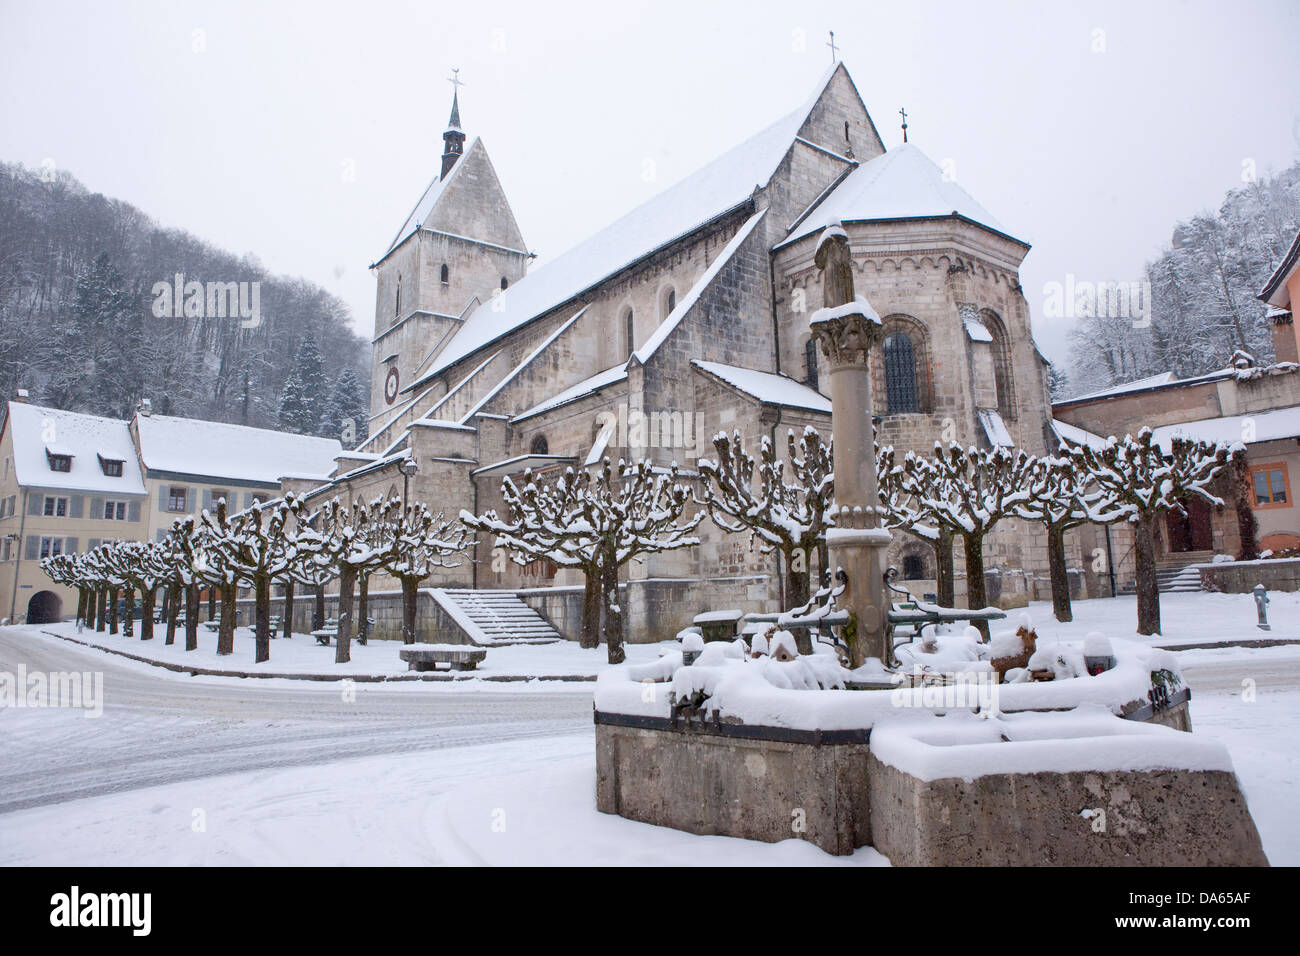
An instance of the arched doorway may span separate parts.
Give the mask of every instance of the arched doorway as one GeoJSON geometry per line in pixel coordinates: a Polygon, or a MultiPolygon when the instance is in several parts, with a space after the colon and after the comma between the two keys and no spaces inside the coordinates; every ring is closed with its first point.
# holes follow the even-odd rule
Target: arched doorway
{"type": "Polygon", "coordinates": [[[55,593],[47,590],[36,593],[29,601],[26,617],[26,623],[32,624],[55,623],[61,620],[62,599],[55,593]]]}

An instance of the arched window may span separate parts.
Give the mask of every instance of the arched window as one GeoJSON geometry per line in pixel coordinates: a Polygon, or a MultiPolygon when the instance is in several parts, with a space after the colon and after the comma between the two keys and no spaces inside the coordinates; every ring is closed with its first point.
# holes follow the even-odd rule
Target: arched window
{"type": "Polygon", "coordinates": [[[530,454],[537,455],[544,455],[548,454],[548,441],[544,435],[538,434],[532,440],[530,446],[530,454]]]}
{"type": "Polygon", "coordinates": [[[982,310],[981,318],[991,337],[991,351],[998,412],[1005,419],[1015,419],[1015,403],[1010,344],[1006,328],[999,316],[989,310],[982,310]]]}
{"type": "Polygon", "coordinates": [[[905,554],[902,559],[903,573],[904,580],[919,580],[924,579],[925,575],[923,558],[917,554],[905,554]]]}
{"type": "Polygon", "coordinates": [[[660,322],[664,319],[675,309],[677,300],[675,289],[671,286],[666,286],[661,290],[659,303],[660,313],[660,322]]]}
{"type": "Polygon", "coordinates": [[[394,316],[396,317],[400,316],[401,302],[401,293],[402,279],[400,273],[397,278],[395,300],[394,316]]]}
{"type": "Polygon", "coordinates": [[[808,386],[814,389],[819,388],[817,340],[811,336],[805,344],[806,377],[805,381],[808,386]]]}
{"type": "Polygon", "coordinates": [[[633,308],[628,307],[623,316],[623,330],[624,334],[625,350],[629,355],[635,350],[635,337],[634,314],[633,308]]]}
{"type": "Polygon", "coordinates": [[[915,350],[911,338],[903,332],[896,332],[885,338],[883,346],[886,383],[887,413],[893,414],[917,412],[919,408],[916,374],[915,350]]]}
{"type": "Polygon", "coordinates": [[[509,283],[507,277],[502,276],[500,282],[500,286],[501,290],[506,290],[509,283]]]}
{"type": "Polygon", "coordinates": [[[441,265],[440,278],[441,283],[445,285],[449,283],[449,266],[445,263],[441,265]]]}

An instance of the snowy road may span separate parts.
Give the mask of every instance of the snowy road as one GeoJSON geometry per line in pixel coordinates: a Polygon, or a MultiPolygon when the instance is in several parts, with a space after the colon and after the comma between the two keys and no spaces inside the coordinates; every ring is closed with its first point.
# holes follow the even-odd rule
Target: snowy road
{"type": "Polygon", "coordinates": [[[342,759],[590,732],[592,696],[588,693],[439,691],[417,686],[390,687],[356,684],[354,702],[345,702],[343,684],[252,685],[228,679],[198,680],[123,660],[51,638],[37,640],[0,627],[0,670],[14,673],[20,663],[29,671],[96,671],[104,673],[104,715],[96,720],[72,709],[14,709],[0,711],[0,813],[234,772],[321,764],[342,759]]]}

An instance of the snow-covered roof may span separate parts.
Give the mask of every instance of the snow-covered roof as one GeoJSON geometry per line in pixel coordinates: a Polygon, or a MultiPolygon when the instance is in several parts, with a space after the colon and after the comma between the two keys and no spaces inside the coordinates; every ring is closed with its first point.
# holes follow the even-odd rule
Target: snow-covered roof
{"type": "Polygon", "coordinates": [[[1291,302],[1287,282],[1300,266],[1300,231],[1296,236],[1276,270],[1270,277],[1258,298],[1270,305],[1278,308],[1293,309],[1296,303],[1291,302]]]}
{"type": "Polygon", "coordinates": [[[699,299],[725,265],[729,263],[739,248],[766,214],[766,210],[762,210],[752,216],[736,233],[711,264],[675,306],[671,313],[660,323],[647,341],[634,353],[637,360],[644,364],[650,359],[699,299]]]}
{"type": "MultiPolygon", "coordinates": [[[[1100,450],[1106,446],[1107,440],[1085,429],[1057,419],[1049,419],[1050,424],[1059,439],[1075,446],[1088,446],[1095,450],[1100,450]]],[[[1055,453],[1055,448],[1049,450],[1055,453]]]]}
{"type": "Polygon", "coordinates": [[[528,454],[505,459],[482,467],[470,473],[475,477],[487,477],[516,474],[530,468],[535,469],[544,468],[574,462],[573,456],[541,454],[528,454]]]}
{"type": "Polygon", "coordinates": [[[981,425],[992,447],[1011,447],[1015,444],[999,412],[993,409],[978,409],[977,414],[981,425]]]}
{"type": "Polygon", "coordinates": [[[854,222],[961,216],[1014,239],[993,216],[956,182],[945,177],[943,170],[913,144],[902,144],[870,160],[851,172],[791,233],[782,245],[821,230],[838,222],[854,222]]]}
{"type": "Polygon", "coordinates": [[[136,495],[144,495],[145,488],[127,422],[115,419],[77,413],[12,401],[8,405],[8,427],[12,435],[15,474],[21,486],[136,495]],[[71,466],[68,472],[55,472],[50,467],[47,448],[54,454],[71,455],[71,466]],[[119,478],[105,475],[99,459],[101,455],[106,459],[123,461],[122,474],[119,478]]]}
{"type": "Polygon", "coordinates": [[[628,376],[625,364],[620,364],[598,373],[560,392],[548,399],[513,417],[511,422],[518,422],[580,399],[596,392],[610,385],[626,380],[628,376]]]}
{"type": "Polygon", "coordinates": [[[1075,403],[1121,396],[1130,393],[1151,389],[1202,384],[1232,377],[1237,374],[1237,370],[1231,366],[1201,375],[1180,379],[1171,370],[1130,382],[1117,385],[1093,392],[1054,402],[1054,406],[1070,405],[1075,403]]]}
{"type": "Polygon", "coordinates": [[[1178,437],[1213,442],[1222,442],[1230,445],[1240,442],[1247,444],[1300,437],[1300,405],[1270,411],[1232,416],[1202,419],[1154,428],[1153,439],[1162,449],[1169,450],[1173,438],[1178,437]]]}
{"type": "Polygon", "coordinates": [[[693,360],[693,365],[718,378],[740,391],[764,403],[786,407],[808,409],[829,414],[831,410],[831,401],[819,392],[783,374],[759,371],[712,362],[693,360]]]}
{"type": "Polygon", "coordinates": [[[807,103],[638,207],[510,286],[503,295],[475,308],[431,366],[428,375],[434,375],[500,337],[572,299],[630,265],[748,201],[756,188],[765,187],[794,143],[799,130],[839,66],[838,62],[826,73],[807,103]]]}
{"type": "Polygon", "coordinates": [[[967,317],[963,319],[964,327],[969,339],[974,342],[992,342],[992,337],[991,333],[983,323],[975,319],[967,317]]]}
{"type": "Polygon", "coordinates": [[[320,438],[230,424],[156,415],[136,415],[135,421],[139,435],[141,460],[149,471],[201,476],[218,480],[275,484],[285,475],[328,477],[334,470],[335,460],[343,451],[338,439],[320,438]]]}
{"type": "MultiPolygon", "coordinates": [[[[455,178],[460,169],[465,165],[463,154],[445,178],[441,178],[441,170],[428,185],[390,244],[384,253],[377,261],[381,261],[386,257],[403,241],[426,221],[446,188],[455,178]]],[[[475,137],[468,149],[464,151],[466,155],[480,144],[479,138],[475,137]]]]}

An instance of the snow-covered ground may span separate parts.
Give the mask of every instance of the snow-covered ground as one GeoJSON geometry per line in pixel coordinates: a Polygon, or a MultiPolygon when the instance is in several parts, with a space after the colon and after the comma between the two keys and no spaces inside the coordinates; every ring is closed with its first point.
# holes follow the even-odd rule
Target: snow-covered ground
{"type": "MultiPolygon", "coordinates": [[[[0,864],[604,864],[873,865],[886,862],[870,848],[836,859],[799,840],[770,845],[719,837],[698,837],[600,814],[595,809],[590,683],[448,683],[356,684],[351,701],[336,683],[188,677],[39,634],[41,627],[0,628],[0,668],[93,669],[105,672],[104,716],[92,720],[77,710],[0,709],[0,864]]],[[[1231,647],[1180,651],[1177,658],[1191,687],[1194,730],[1227,745],[1272,864],[1300,865],[1300,826],[1294,821],[1294,795],[1300,787],[1300,645],[1256,649],[1231,647]]],[[[1253,601],[1245,595],[1173,594],[1163,596],[1164,644],[1300,636],[1300,596],[1273,595],[1271,633],[1255,630],[1253,601]]],[[[1074,623],[1059,626],[1045,603],[1028,609],[1040,634],[1080,639],[1090,631],[1133,637],[1134,600],[1076,602],[1074,623]]],[[[565,645],[490,649],[488,659],[530,673],[596,673],[605,655],[565,645]]],[[[303,671],[333,670],[332,650],[297,637],[274,645],[271,670],[285,673],[297,654],[303,671]]],[[[396,644],[353,648],[355,672],[402,673],[396,644]]],[[[205,634],[200,652],[169,651],[187,661],[204,654],[203,667],[215,661],[215,636],[205,634]]],[[[108,645],[135,653],[161,643],[100,636],[108,645]]],[[[239,669],[250,668],[252,652],[246,633],[235,651],[239,669]]],[[[659,647],[631,647],[631,660],[651,660],[659,647]]]]}
{"type": "MultiPolygon", "coordinates": [[[[232,655],[216,655],[217,634],[200,625],[198,649],[186,652],[183,632],[178,632],[175,644],[164,644],[164,629],[159,628],[151,641],[141,641],[138,621],[134,638],[83,629],[79,632],[74,624],[67,622],[57,624],[24,625],[17,629],[26,632],[51,632],[105,648],[166,663],[240,673],[287,674],[408,675],[408,665],[397,656],[403,645],[396,641],[370,641],[364,647],[352,640],[349,664],[335,664],[335,645],[321,646],[308,634],[296,634],[291,638],[271,641],[271,660],[254,664],[254,633],[249,627],[236,628],[232,655]]],[[[460,680],[472,680],[477,677],[593,677],[607,662],[606,648],[584,649],[571,640],[549,645],[513,645],[487,648],[487,657],[471,672],[452,672],[447,675],[460,680]]],[[[627,645],[628,659],[633,662],[652,661],[658,657],[659,645],[627,645]]]]}

